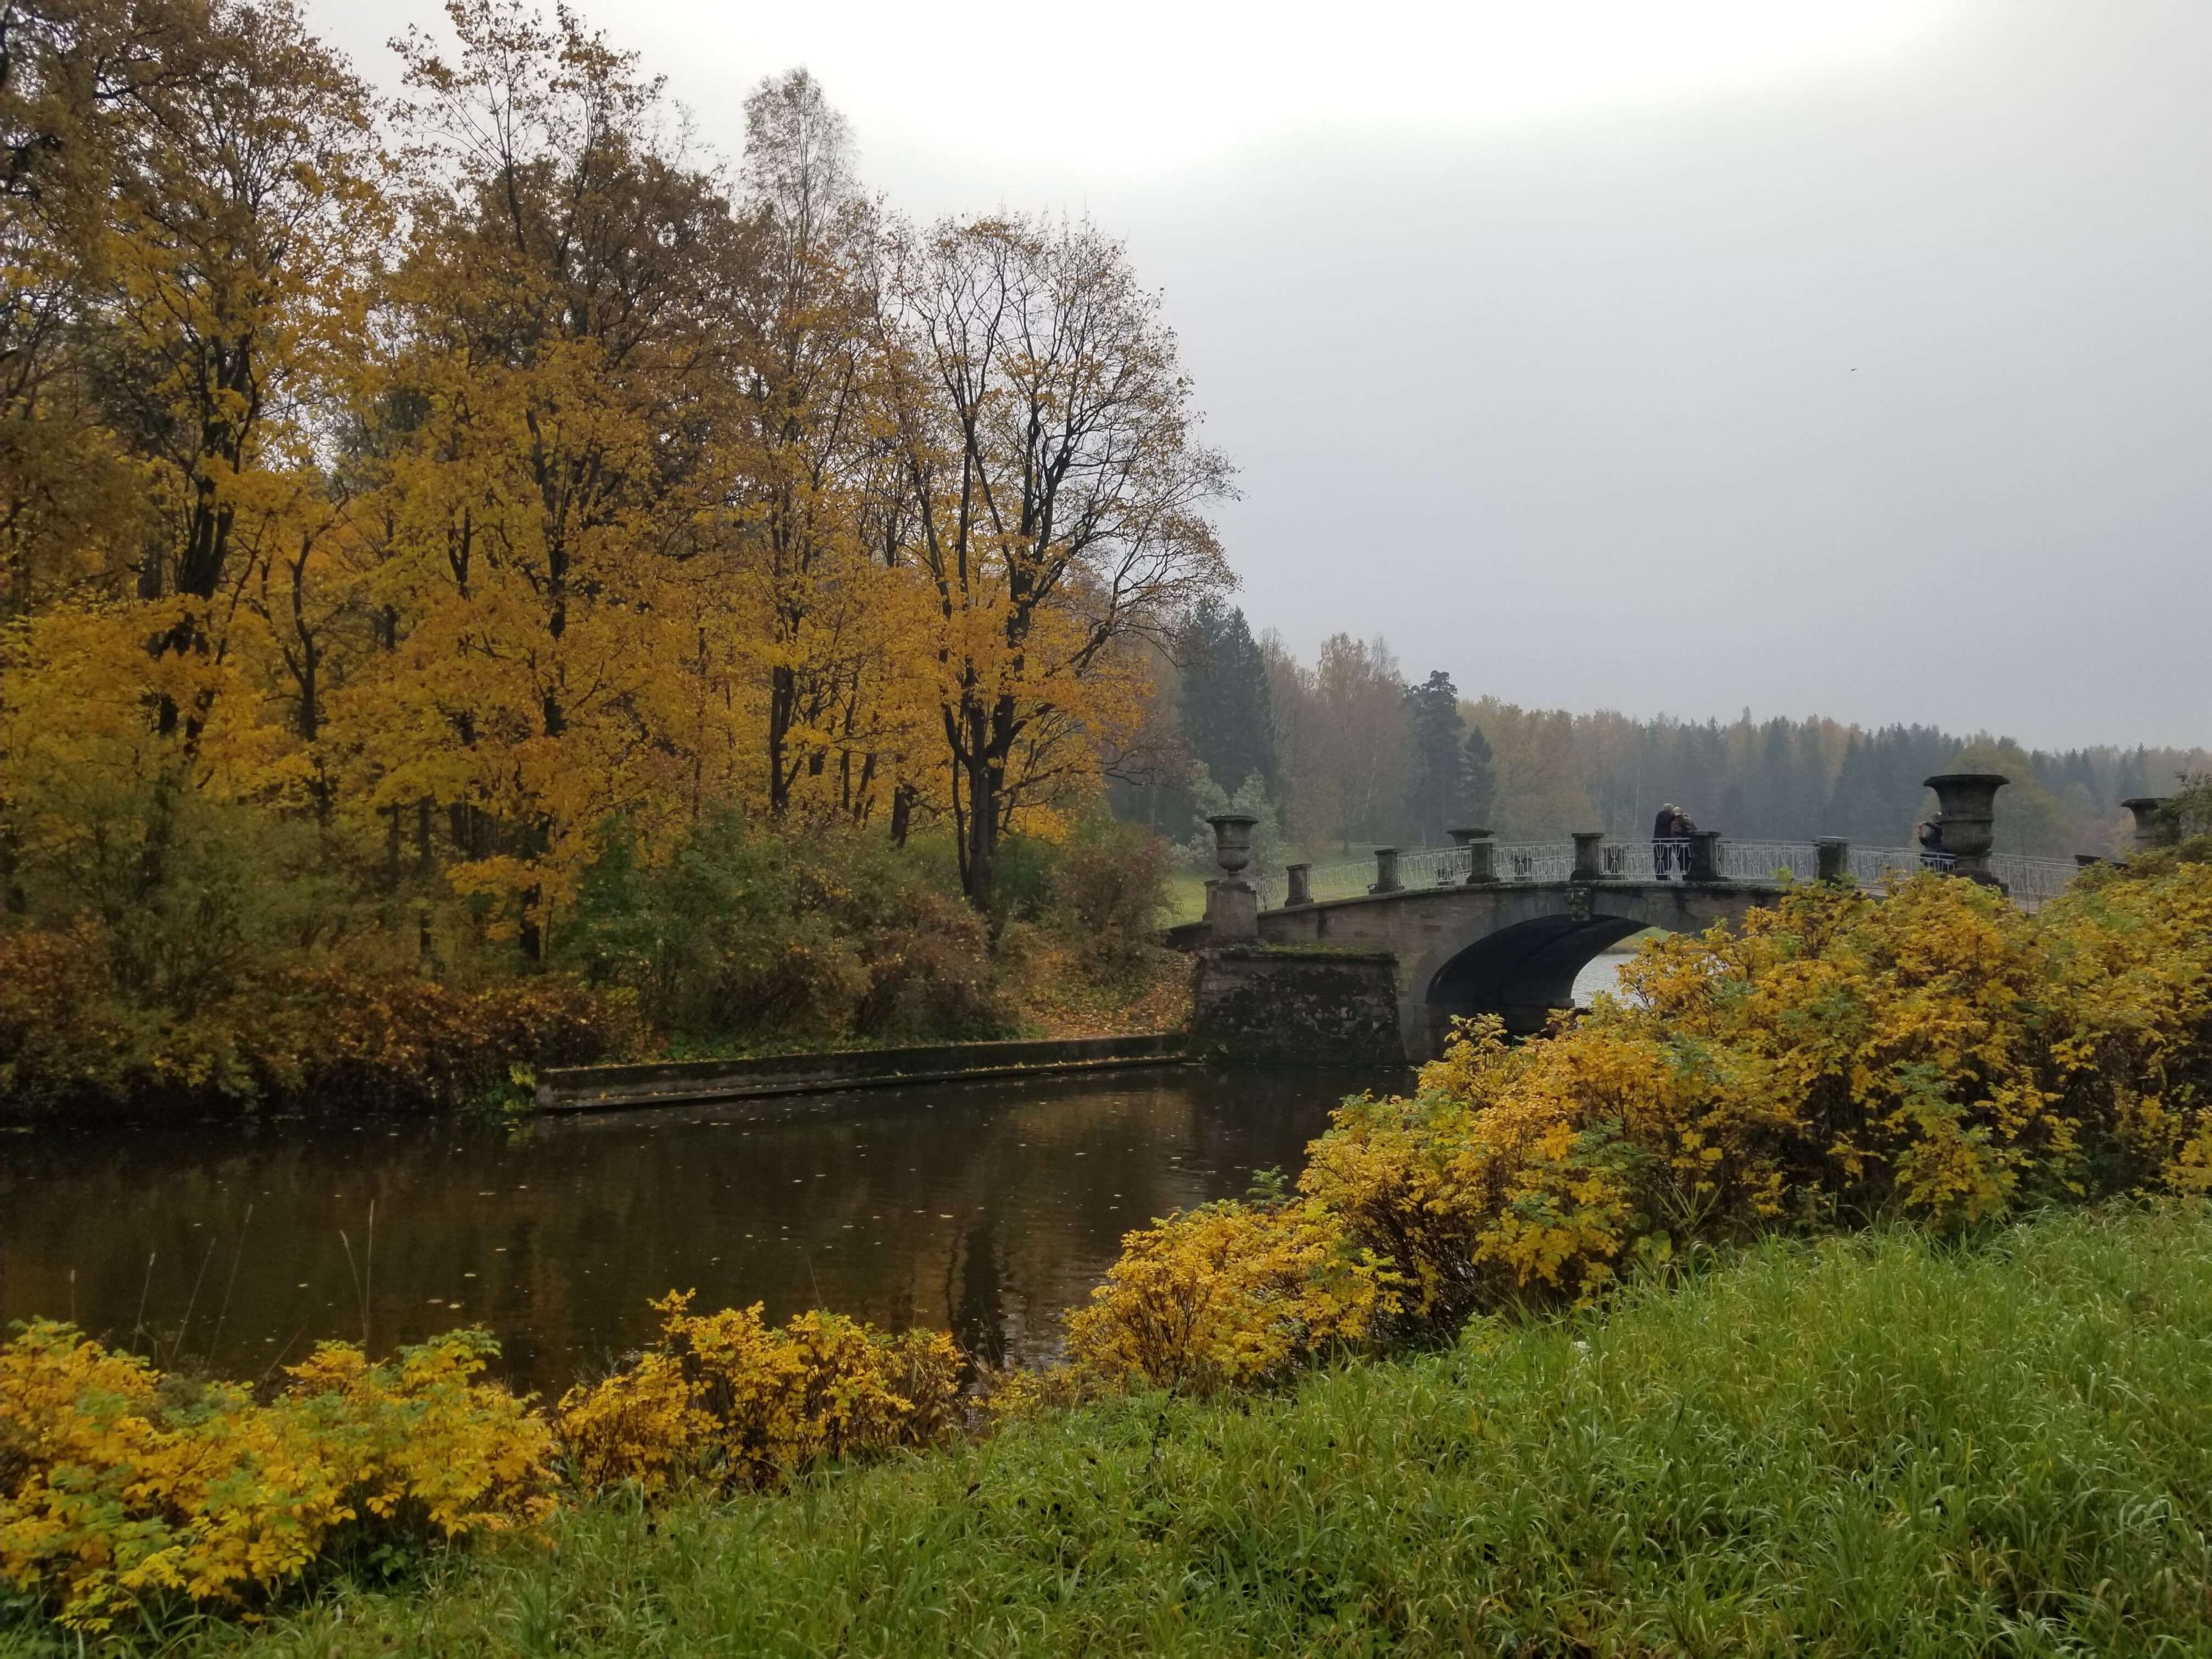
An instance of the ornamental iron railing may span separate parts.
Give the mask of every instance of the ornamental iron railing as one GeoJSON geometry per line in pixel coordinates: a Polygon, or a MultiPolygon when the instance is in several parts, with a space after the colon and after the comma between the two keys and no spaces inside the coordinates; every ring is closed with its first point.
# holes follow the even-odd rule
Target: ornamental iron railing
{"type": "MultiPolygon", "coordinates": [[[[1819,869],[1820,848],[1811,842],[1718,840],[1715,846],[1715,879],[1765,884],[1813,880],[1819,869]]],[[[1608,839],[1598,849],[1601,878],[1629,881],[1687,880],[1692,848],[1687,840],[1608,839]]],[[[1575,847],[1571,842],[1494,843],[1492,866],[1501,885],[1568,881],[1575,873],[1575,847]]],[[[1917,848],[1868,848],[1853,844],[1844,854],[1844,873],[1859,886],[1881,891],[1922,869],[1950,870],[1956,860],[1917,848]]],[[[2014,900],[2030,909],[2064,890],[2080,868],[2071,861],[1995,854],[1987,860],[1990,871],[2014,900]]],[[[1472,864],[1468,847],[1395,848],[1396,890],[1414,892],[1465,883],[1472,864]]],[[[1376,855],[1310,866],[1307,889],[1314,902],[1365,896],[1376,891],[1381,866],[1376,855]]],[[[1287,878],[1279,871],[1252,878],[1263,908],[1280,908],[1287,896],[1287,878]]]]}

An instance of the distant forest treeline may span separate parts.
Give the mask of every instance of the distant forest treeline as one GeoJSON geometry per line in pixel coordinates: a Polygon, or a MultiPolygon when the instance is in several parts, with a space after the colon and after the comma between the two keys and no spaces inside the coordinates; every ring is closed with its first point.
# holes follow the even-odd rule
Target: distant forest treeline
{"type": "Polygon", "coordinates": [[[1331,636],[1311,664],[1300,662],[1273,633],[1255,637],[1240,611],[1203,604],[1175,641],[1152,748],[1164,759],[1149,782],[1122,786],[1119,808],[1182,836],[1229,799],[1261,811],[1292,844],[1316,857],[1364,842],[1441,843],[1455,825],[1488,826],[1507,840],[1549,839],[1592,827],[1627,837],[1646,833],[1662,804],[1676,803],[1701,826],[1745,840],[1844,836],[1863,844],[1902,846],[1934,802],[1922,781],[1946,769],[1997,770],[2014,781],[1999,797],[1999,850],[2051,856],[2114,850],[2128,833],[2124,798],[2172,793],[2179,776],[2212,769],[2208,750],[2110,746],[2031,751],[2010,738],[1917,725],[1869,729],[1826,718],[1709,720],[1526,708],[1488,696],[1468,702],[1441,670],[1409,681],[1385,641],[1331,636]]]}

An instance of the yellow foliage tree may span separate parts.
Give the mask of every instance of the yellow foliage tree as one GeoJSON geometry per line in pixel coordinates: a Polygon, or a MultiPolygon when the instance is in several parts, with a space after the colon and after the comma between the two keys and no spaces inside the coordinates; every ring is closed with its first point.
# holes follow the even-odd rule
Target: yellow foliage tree
{"type": "Polygon", "coordinates": [[[930,608],[928,644],[944,764],[940,793],[955,825],[963,888],[980,908],[990,906],[998,840],[1020,811],[1095,781],[1098,752],[1133,731],[1150,682],[1133,644],[1231,580],[1204,508],[1231,488],[1226,461],[1198,441],[1190,385],[1153,297],[1139,286],[1121,246],[1093,228],[993,216],[901,235],[889,256],[884,343],[892,437],[904,497],[899,556],[922,583],[930,608]]]}

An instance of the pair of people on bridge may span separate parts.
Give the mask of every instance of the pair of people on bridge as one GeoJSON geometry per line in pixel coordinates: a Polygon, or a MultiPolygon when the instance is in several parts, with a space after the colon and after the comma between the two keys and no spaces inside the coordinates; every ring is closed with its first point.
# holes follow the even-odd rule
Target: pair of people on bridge
{"type": "Polygon", "coordinates": [[[1671,802],[1660,807],[1654,822],[1652,846],[1654,878],[1664,882],[1673,872],[1686,881],[1690,867],[1690,839],[1697,828],[1688,815],[1671,802]]]}

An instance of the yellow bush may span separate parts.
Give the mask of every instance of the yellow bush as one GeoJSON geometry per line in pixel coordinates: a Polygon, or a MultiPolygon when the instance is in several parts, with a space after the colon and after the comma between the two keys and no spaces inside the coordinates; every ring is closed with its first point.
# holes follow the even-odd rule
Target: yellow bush
{"type": "Polygon", "coordinates": [[[349,1528],[362,1535],[455,1540],[536,1523],[550,1513],[548,1429],[505,1388],[477,1380],[495,1346],[483,1332],[453,1332],[374,1366],[347,1345],[327,1345],[289,1373],[288,1387],[264,1405],[235,1385],[164,1379],[143,1360],[108,1351],[66,1325],[39,1321],[0,1350],[0,1578],[46,1599],[65,1625],[100,1631],[130,1606],[168,1599],[240,1603],[296,1580],[349,1528]]]}
{"type": "Polygon", "coordinates": [[[1620,993],[1540,1040],[1509,1044],[1496,1020],[1469,1022],[1407,1100],[1347,1102],[1314,1148],[1300,1188],[1407,1276],[1414,1310],[1437,1317],[1520,1297],[1584,1297],[1610,1279],[1625,1254],[1664,1256],[1685,1239],[1729,1237],[1772,1225],[1821,1226],[1892,1214],[1948,1229],[2005,1212],[2031,1194],[2064,1197],[2142,1185],[2212,1188],[2212,866],[2170,863],[2099,878],[2033,918],[1974,884],[1927,874],[1881,899],[1837,886],[1798,887],[1747,918],[1741,929],[1655,942],[1623,971],[1620,993]]]}
{"type": "MultiPolygon", "coordinates": [[[[1077,1386],[1114,1387],[1131,1376],[1203,1389],[1268,1376],[1334,1340],[1364,1336],[1396,1303],[1431,1321],[1522,1300],[1584,1300],[1613,1280],[1626,1259],[1665,1259],[1682,1243],[1896,1216],[1948,1230],[2004,1213],[2031,1196],[2063,1197],[2144,1185],[2212,1188],[2212,866],[2170,859],[2095,878],[2036,917],[1970,883],[1925,874],[1881,898],[1833,884],[1788,889],[1741,926],[1650,945],[1622,975],[1621,993],[1535,1041],[1510,1042],[1497,1019],[1467,1022],[1409,1099],[1347,1101],[1310,1152],[1298,1206],[1213,1206],[1131,1235],[1107,1282],[1069,1325],[1077,1386]]],[[[1013,1388],[1008,1409],[1019,1411],[1037,1390],[1013,1388]]]]}
{"type": "Polygon", "coordinates": [[[1336,1344],[1365,1341],[1397,1305],[1393,1278],[1372,1253],[1353,1245],[1339,1220],[1314,1204],[1297,1202],[1273,1206],[1219,1202],[1173,1216],[1124,1237],[1122,1254],[1088,1304],[1068,1320],[1069,1350],[1075,1369],[1091,1385],[1111,1388],[1138,1381],[1200,1392],[1265,1379],[1336,1344]]]}
{"type": "Polygon", "coordinates": [[[1589,1045],[1555,1053],[1569,1067],[1531,1066],[1534,1048],[1509,1046],[1495,1018],[1475,1023],[1425,1076],[1413,1100],[1352,1100],[1336,1113],[1331,1130],[1312,1146],[1300,1188],[1407,1279],[1413,1312],[1431,1318],[1538,1287],[1580,1291],[1602,1282],[1630,1235],[1637,1155],[1620,1127],[1629,1102],[1663,1085],[1663,1063],[1641,1045],[1589,1045]]]}
{"type": "Polygon", "coordinates": [[[2159,1186],[2197,1194],[2212,1190],[2212,864],[2160,854],[2137,860],[2144,868],[2106,868],[2091,872],[2038,917],[2052,953],[2061,989],[2052,1049],[2057,1082],[2075,1116],[2108,1130],[2108,1187],[2159,1186]]]}
{"type": "Polygon", "coordinates": [[[750,1487],[779,1484],[797,1469],[815,1462],[934,1443],[953,1431],[960,1407],[959,1357],[949,1336],[929,1331],[890,1336],[841,1316],[817,1311],[799,1315],[781,1328],[764,1324],[761,1305],[703,1315],[689,1312],[692,1292],[673,1293],[653,1304],[663,1318],[659,1344],[621,1372],[568,1392],[558,1407],[560,1431],[582,1484],[596,1487],[629,1480],[653,1491],[690,1475],[750,1487]]]}

